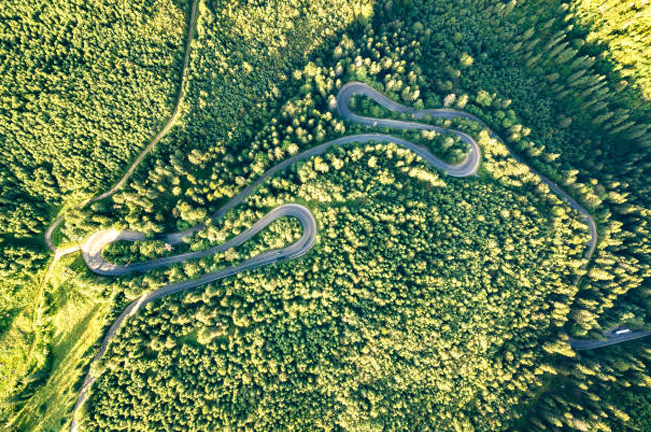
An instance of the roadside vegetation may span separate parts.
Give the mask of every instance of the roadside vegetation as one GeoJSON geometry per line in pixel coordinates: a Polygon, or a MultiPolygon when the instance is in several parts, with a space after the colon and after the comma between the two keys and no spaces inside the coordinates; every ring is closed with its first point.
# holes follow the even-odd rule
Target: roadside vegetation
{"type": "MultiPolygon", "coordinates": [[[[651,324],[651,221],[649,71],[650,6],[646,3],[482,0],[343,2],[274,2],[264,5],[201,0],[187,86],[187,98],[179,124],[115,196],[70,213],[57,236],[62,243],[75,243],[104,227],[126,228],[152,235],[208,222],[208,228],[174,251],[155,241],[112,245],[104,255],[123,264],[212,246],[248,227],[271,208],[286,202],[300,202],[312,210],[320,227],[316,247],[303,258],[246,273],[151,304],[131,319],[110,347],[83,414],[83,430],[304,430],[649,431],[651,349],[645,340],[578,354],[569,349],[568,337],[594,338],[615,325],[644,328],[651,324]],[[359,127],[338,117],[334,99],[340,86],[351,81],[364,81],[398,102],[417,109],[450,107],[476,114],[520,156],[588,208],[599,224],[599,248],[585,271],[581,269],[587,236],[584,221],[479,126],[457,119],[441,125],[470,133],[480,144],[483,158],[479,178],[451,179],[395,145],[374,143],[333,149],[275,176],[221,221],[207,221],[210,214],[271,167],[290,156],[328,140],[361,132],[383,132],[431,146],[433,152],[452,164],[463,160],[468,148],[449,136],[359,127]],[[584,274],[578,287],[571,284],[576,274],[584,274]]],[[[301,234],[296,221],[280,220],[239,249],[144,274],[112,279],[91,275],[78,255],[65,257],[51,269],[43,305],[31,304],[48,255],[37,239],[59,208],[98,191],[118,177],[169,114],[179,75],[187,3],[157,0],[144,6],[91,4],[89,11],[66,12],[77,6],[16,4],[0,11],[6,17],[0,55],[2,99],[0,133],[2,155],[0,344],[1,421],[15,430],[65,430],[84,375],[107,325],[135,298],[166,283],[196,277],[288,243],[301,234]],[[34,25],[46,25],[59,13],[70,32],[53,32],[54,55],[39,54],[34,25]],[[98,44],[77,46],[77,27],[98,44]]],[[[358,97],[355,113],[376,117],[393,115],[358,97]]]]}
{"type": "Polygon", "coordinates": [[[59,210],[104,189],[122,174],[127,162],[134,158],[169,115],[174,101],[182,61],[186,4],[167,0],[158,0],[142,3],[94,0],[86,2],[17,0],[4,4],[0,11],[0,355],[0,419],[11,413],[7,401],[22,401],[47,378],[53,342],[50,316],[42,316],[40,291],[48,256],[43,244],[43,232],[59,210]]]}
{"type": "MultiPolygon", "coordinates": [[[[469,145],[461,140],[458,136],[450,133],[441,133],[434,131],[405,130],[386,128],[382,128],[383,133],[402,138],[427,148],[438,157],[447,163],[452,164],[459,164],[465,160],[470,149],[469,145]]],[[[356,96],[351,99],[350,107],[356,114],[367,117],[385,119],[390,118],[411,121],[418,121],[422,123],[429,123],[438,126],[450,128],[454,122],[437,118],[432,118],[429,115],[421,119],[416,119],[413,115],[407,114],[399,114],[386,109],[369,98],[356,96]]]]}
{"type": "MultiPolygon", "coordinates": [[[[383,143],[336,150],[297,165],[291,172],[273,178],[223,222],[201,234],[205,240],[243,229],[273,207],[286,202],[308,203],[321,227],[318,245],[305,258],[254,271],[147,306],[111,345],[88,406],[87,430],[151,429],[208,430],[252,428],[279,430],[337,425],[344,430],[382,426],[391,431],[408,429],[431,422],[445,428],[469,424],[484,425],[476,430],[491,430],[506,420],[506,407],[523,397],[525,389],[540,387],[538,365],[550,358],[565,314],[549,304],[562,304],[573,292],[569,282],[580,260],[586,238],[583,228],[553,195],[539,194],[535,177],[516,192],[500,182],[443,178],[405,149],[383,143]],[[155,409],[174,395],[185,395],[163,409],[155,409]],[[506,297],[515,307],[506,311],[500,306],[506,297]],[[512,327],[537,329],[513,335],[512,327]],[[485,367],[490,363],[500,363],[507,370],[485,367]],[[548,210],[558,205],[557,217],[548,210]],[[494,352],[495,344],[508,347],[494,352]],[[537,336],[545,343],[532,343],[537,336]]],[[[186,263],[156,282],[190,278],[234,263],[280,244],[260,246],[255,241],[231,253],[228,261],[209,259],[186,263]]],[[[284,229],[270,238],[289,240],[301,231],[284,229]]]]}

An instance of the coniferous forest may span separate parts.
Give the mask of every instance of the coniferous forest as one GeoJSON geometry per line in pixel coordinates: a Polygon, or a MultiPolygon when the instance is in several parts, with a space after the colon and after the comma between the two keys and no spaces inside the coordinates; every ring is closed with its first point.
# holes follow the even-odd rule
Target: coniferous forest
{"type": "Polygon", "coordinates": [[[651,336],[582,351],[576,341],[602,341],[616,330],[642,334],[651,330],[651,5],[648,1],[584,0],[283,0],[242,2],[230,0],[65,1],[15,0],[0,6],[0,422],[7,431],[509,431],[651,431],[651,336]],[[286,203],[303,206],[315,219],[315,239],[302,254],[248,269],[245,265],[298,244],[308,228],[294,217],[281,217],[236,247],[200,254],[233,239],[286,203]],[[453,175],[398,142],[407,140],[447,164],[457,166],[474,156],[466,136],[478,146],[480,164],[470,175],[453,175]],[[361,81],[390,100],[384,103],[359,93],[350,99],[351,116],[342,115],[340,89],[361,81]],[[148,301],[158,290],[235,268],[227,277],[148,301]],[[103,274],[93,267],[92,254],[122,269],[166,259],[170,263],[143,271],[103,274]],[[114,233],[127,233],[98,252],[91,245],[114,233]],[[375,138],[346,142],[346,136],[378,133],[396,139],[375,138]],[[244,191],[251,192],[222,214],[216,212],[244,191]],[[350,116],[393,121],[360,124],[350,116]],[[198,258],[173,260],[180,254],[202,255],[198,258]],[[309,153],[334,140],[340,143],[309,153]]]}

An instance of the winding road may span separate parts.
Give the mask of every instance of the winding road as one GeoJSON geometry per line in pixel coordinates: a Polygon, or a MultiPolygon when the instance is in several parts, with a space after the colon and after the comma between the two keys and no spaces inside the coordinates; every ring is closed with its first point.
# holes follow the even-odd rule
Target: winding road
{"type": "MultiPolygon", "coordinates": [[[[216,254],[241,245],[274,221],[282,217],[296,217],[303,227],[303,235],[298,241],[280,250],[274,250],[260,254],[240,264],[193,279],[171,284],[146,294],[130,304],[112,325],[103,340],[99,350],[91,362],[91,368],[85,378],[73,412],[71,432],[77,431],[77,413],[87,398],[89,390],[96,378],[92,372],[92,368],[103,356],[112,340],[128,318],[132,316],[144,305],[157,299],[227,277],[244,271],[282,261],[298,258],[313,247],[317,231],[317,224],[311,212],[303,206],[296,204],[284,204],[272,210],[248,229],[237,236],[220,245],[201,251],[185,253],[149,261],[119,265],[106,261],[102,255],[103,248],[116,241],[146,241],[145,235],[134,231],[109,229],[91,235],[84,243],[63,249],[54,249],[57,258],[80,250],[90,270],[100,275],[117,276],[135,272],[142,272],[172,264],[216,254]]],[[[477,143],[468,135],[463,132],[420,123],[382,119],[375,119],[358,116],[349,110],[348,106],[354,87],[348,84],[339,91],[337,99],[340,114],[344,119],[374,127],[388,127],[404,129],[421,129],[456,134],[471,146],[464,162],[457,165],[450,165],[438,158],[423,146],[389,135],[377,133],[359,134],[335,139],[297,154],[272,167],[213,214],[210,219],[215,222],[243,201],[270,177],[296,163],[324,153],[334,146],[342,146],[368,142],[391,142],[411,150],[428,163],[452,176],[463,177],[476,175],[481,159],[481,152],[477,143]]],[[[181,242],[207,227],[204,223],[180,232],[159,235],[155,238],[173,245],[181,242]]],[[[389,108],[401,113],[409,108],[394,103],[389,108]]],[[[423,115],[436,110],[422,110],[423,115]]],[[[361,83],[353,83],[358,86],[370,88],[361,83]]],[[[417,116],[422,111],[413,111],[417,116]]]]}
{"type": "MultiPolygon", "coordinates": [[[[141,307],[157,299],[246,271],[278,262],[295,259],[307,253],[314,245],[317,232],[317,224],[311,212],[304,206],[290,203],[276,207],[245,231],[222,244],[202,251],[185,253],[149,261],[119,265],[106,261],[102,255],[102,250],[111,243],[118,241],[146,241],[145,235],[134,231],[121,231],[110,229],[93,234],[82,244],[63,249],[56,249],[51,240],[51,234],[64,217],[57,218],[47,231],[46,238],[48,245],[55,253],[55,259],[70,253],[81,251],[84,259],[90,270],[100,275],[117,276],[135,272],[143,272],[156,268],[212,255],[241,245],[279,218],[293,217],[299,220],[304,231],[299,240],[282,249],[265,252],[239,264],[192,279],[171,284],[145,294],[127,307],[111,326],[91,363],[91,368],[85,378],[74,409],[70,431],[76,432],[78,427],[76,420],[78,411],[88,397],[89,390],[96,378],[92,367],[101,360],[111,341],[130,317],[137,313],[141,307]]],[[[381,127],[410,130],[416,129],[455,134],[471,147],[464,161],[457,165],[450,165],[439,159],[423,146],[389,135],[376,133],[352,135],[330,141],[293,156],[271,168],[212,215],[211,219],[214,223],[243,201],[272,176],[296,163],[324,153],[331,147],[368,142],[391,142],[411,150],[434,167],[454,177],[475,176],[481,162],[481,151],[475,140],[464,132],[411,121],[363,117],[352,112],[348,104],[354,95],[365,95],[391,111],[411,114],[416,120],[428,116],[447,119],[466,118],[478,122],[495,138],[504,143],[485,123],[473,115],[465,112],[447,109],[435,109],[417,110],[397,103],[366,84],[358,82],[352,82],[342,86],[337,95],[337,108],[340,115],[345,120],[370,127],[381,127]]],[[[528,168],[544,183],[584,217],[591,237],[588,243],[585,257],[588,262],[594,253],[597,241],[597,232],[595,223],[587,210],[554,183],[530,167],[528,168]]],[[[592,349],[646,336],[651,332],[632,332],[627,335],[616,335],[611,332],[605,341],[586,341],[570,340],[571,346],[577,350],[592,349]]],[[[83,203],[79,207],[109,196],[121,187],[148,151],[164,134],[178,114],[178,102],[175,111],[167,126],[143,152],[119,183],[105,193],[83,203]]],[[[156,239],[165,241],[172,245],[181,243],[185,239],[206,228],[206,224],[200,224],[181,232],[158,235],[156,239]]],[[[189,39],[191,39],[196,7],[196,1],[193,6],[189,39]]],[[[522,163],[526,163],[509,149],[511,156],[522,163]]],[[[578,284],[581,276],[577,275],[574,283],[578,284]]],[[[189,55],[186,49],[186,64],[189,55]]]]}
{"type": "MultiPolygon", "coordinates": [[[[584,269],[594,253],[598,239],[596,223],[588,211],[580,204],[555,183],[550,180],[532,167],[509,147],[484,121],[472,114],[462,111],[451,109],[430,109],[418,110],[400,104],[390,99],[383,94],[364,83],[358,82],[351,82],[342,87],[337,97],[337,106],[341,116],[351,121],[369,126],[387,127],[403,129],[422,129],[435,130],[439,132],[451,132],[445,128],[427,127],[421,123],[409,122],[398,120],[383,120],[358,116],[351,111],[347,102],[354,94],[367,96],[386,108],[394,112],[411,114],[415,119],[421,119],[427,116],[446,119],[465,118],[480,124],[482,128],[488,131],[490,136],[504,145],[515,160],[524,165],[555,193],[567,201],[569,205],[583,216],[589,229],[590,237],[585,255],[586,261],[584,269]]],[[[468,159],[458,167],[466,165],[475,171],[479,168],[480,157],[473,154],[479,152],[478,147],[473,138],[462,132],[455,131],[462,140],[472,146],[468,159]]],[[[574,284],[578,284],[581,275],[577,275],[574,284]]]]}
{"type": "MultiPolygon", "coordinates": [[[[85,378],[74,408],[70,431],[76,432],[78,428],[76,420],[78,411],[88,397],[89,390],[96,378],[92,371],[92,367],[102,358],[112,340],[128,318],[136,314],[140,308],[153,301],[172,294],[222,279],[235,274],[284,260],[295,259],[306,253],[313,246],[317,231],[316,222],[311,212],[303,206],[295,204],[286,204],[275,208],[248,229],[224,244],[206,251],[199,252],[195,257],[208,255],[208,251],[212,254],[240,245],[274,221],[282,217],[293,216],[299,220],[303,228],[303,234],[299,240],[280,250],[272,250],[256,256],[238,265],[232,266],[216,272],[206,274],[198,278],[170,284],[161,288],[145,294],[129,305],[113,323],[105,336],[99,349],[91,363],[91,369],[85,378]]],[[[118,231],[117,239],[135,241],[140,240],[141,233],[135,236],[127,235],[121,239],[118,231]]],[[[176,257],[186,257],[193,254],[183,254],[176,257]]],[[[100,242],[99,244],[109,244],[100,242]]]]}

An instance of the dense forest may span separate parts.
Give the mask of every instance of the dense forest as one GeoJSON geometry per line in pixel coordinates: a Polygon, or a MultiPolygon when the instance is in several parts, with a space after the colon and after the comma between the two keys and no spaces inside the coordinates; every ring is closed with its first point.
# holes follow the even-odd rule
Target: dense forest
{"type": "MultiPolygon", "coordinates": [[[[147,307],[112,346],[89,407],[88,430],[151,429],[197,430],[318,428],[336,425],[342,429],[412,430],[423,424],[445,426],[484,423],[483,431],[505,422],[507,407],[522,397],[522,390],[539,386],[537,369],[557,347],[532,344],[534,336],[548,342],[558,337],[558,324],[565,320],[563,305],[572,291],[568,282],[573,270],[567,263],[580,258],[584,241],[581,224],[573,222],[554,197],[538,196],[534,178],[523,195],[500,183],[439,178],[407,151],[385,144],[371,144],[353,149],[339,149],[309,161],[264,186],[222,226],[209,229],[202,237],[216,238],[245,227],[277,204],[300,201],[309,204],[323,229],[317,249],[301,260],[254,272],[147,307]],[[499,307],[507,299],[514,307],[507,313],[499,307]],[[551,205],[559,205],[559,212],[544,212],[551,205]],[[530,329],[513,335],[512,327],[530,329]],[[198,369],[203,371],[190,379],[184,379],[198,369]],[[481,279],[468,275],[483,272],[481,279]],[[146,393],[132,391],[146,386],[146,393]]],[[[226,256],[185,265],[168,276],[173,280],[211,271],[273,247],[292,230],[275,226],[275,234],[226,256]]]]}
{"type": "MultiPolygon", "coordinates": [[[[104,253],[113,262],[126,263],[211,247],[239,233],[280,203],[297,202],[310,208],[320,228],[316,245],[304,258],[254,270],[147,305],[121,331],[94,372],[98,377],[81,417],[81,430],[300,430],[651,431],[651,346],[645,340],[579,353],[572,351],[567,338],[596,338],[615,325],[647,330],[651,324],[651,103],[651,6],[645,1],[439,0],[237,2],[199,0],[187,79],[180,81],[190,2],[153,0],[141,4],[14,2],[1,9],[0,88],[0,167],[1,171],[0,420],[12,430],[67,430],[83,377],[107,327],[132,299],[167,283],[193,278],[287,244],[300,237],[300,224],[284,218],[238,249],[144,274],[110,279],[91,274],[77,253],[53,262],[41,239],[46,226],[62,211],[67,215],[54,239],[62,246],[78,243],[100,229],[115,227],[144,232],[151,241],[112,244],[104,253]],[[599,243],[590,263],[584,260],[587,232],[584,220],[480,125],[468,120],[423,119],[472,134],[483,150],[479,177],[456,179],[435,170],[412,153],[393,144],[371,143],[332,149],[274,176],[220,221],[208,216],[274,165],[299,152],[336,138],[370,130],[421,143],[447,162],[461,162],[469,149],[452,135],[362,127],[338,117],[335,97],[343,83],[364,81],[397,102],[416,108],[455,108],[477,115],[529,165],[550,178],[588,209],[598,224],[599,243]],[[186,89],[181,118],[117,194],[82,208],[70,209],[77,202],[110,188],[169,117],[180,85],[186,89]],[[153,238],[156,234],[185,229],[199,222],[208,225],[187,243],[173,248],[153,238]]],[[[359,96],[351,107],[362,115],[390,118],[396,115],[359,96]]]]}
{"type": "Polygon", "coordinates": [[[182,58],[184,7],[171,1],[155,1],[139,4],[126,1],[114,2],[20,1],[6,3],[0,10],[0,158],[0,336],[2,341],[0,394],[11,390],[15,378],[20,379],[32,365],[29,339],[38,331],[30,321],[37,295],[37,272],[45,257],[42,241],[43,231],[57,210],[82,196],[95,193],[119,174],[125,164],[135,156],[170,113],[182,58]]]}

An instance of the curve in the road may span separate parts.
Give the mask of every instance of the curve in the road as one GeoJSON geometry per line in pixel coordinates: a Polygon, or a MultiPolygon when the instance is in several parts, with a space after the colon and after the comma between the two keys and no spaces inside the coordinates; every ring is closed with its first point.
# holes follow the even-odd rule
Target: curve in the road
{"type": "MultiPolygon", "coordinates": [[[[369,126],[375,126],[405,129],[414,128],[436,130],[440,132],[456,133],[460,138],[471,145],[471,150],[468,158],[464,163],[475,164],[473,153],[478,150],[478,146],[471,137],[464,133],[448,129],[431,127],[427,128],[423,127],[421,123],[407,122],[400,120],[387,120],[358,116],[350,110],[348,103],[343,104],[339,102],[348,101],[354,95],[363,95],[368,97],[394,112],[411,114],[415,119],[421,119],[427,116],[446,119],[464,118],[476,122],[489,132],[490,136],[498,141],[506,147],[512,157],[520,163],[527,166],[531,172],[537,176],[556,194],[564,199],[571,207],[579,212],[584,217],[590,234],[590,238],[585,255],[586,261],[585,267],[592,257],[596,247],[598,237],[596,224],[589,211],[557,185],[532,167],[519,156],[482,120],[476,116],[467,112],[451,109],[429,109],[419,110],[399,104],[365,83],[359,82],[349,82],[342,87],[337,97],[337,104],[339,112],[343,117],[355,122],[369,126]]],[[[581,275],[577,275],[574,284],[578,284],[581,275]]],[[[479,160],[477,160],[475,170],[479,165],[479,160]]]]}
{"type": "MultiPolygon", "coordinates": [[[[256,256],[238,265],[229,267],[219,271],[206,274],[200,277],[171,284],[145,294],[128,306],[110,327],[102,342],[100,348],[91,362],[91,366],[96,364],[103,356],[112,340],[122,326],[125,320],[137,313],[140,308],[153,301],[172,294],[222,279],[238,273],[284,260],[294,259],[304,254],[313,246],[317,230],[316,222],[311,212],[303,206],[295,204],[286,204],[277,207],[268,213],[251,227],[223,245],[235,246],[243,243],[254,235],[279,218],[290,216],[297,218],[303,227],[303,233],[300,239],[283,249],[269,251],[256,256]]],[[[73,411],[70,432],[76,432],[78,428],[76,417],[79,410],[87,398],[89,390],[96,378],[91,369],[85,378],[73,411]]],[[[214,249],[212,253],[218,252],[214,249]]],[[[227,246],[223,250],[227,250],[227,246]]]]}
{"type": "Polygon", "coordinates": [[[374,100],[385,108],[397,113],[407,113],[417,119],[421,119],[428,115],[434,117],[448,119],[460,117],[449,110],[429,109],[419,110],[399,104],[368,85],[360,82],[350,82],[341,87],[337,96],[337,108],[340,116],[352,122],[370,127],[382,127],[405,130],[428,130],[457,135],[461,140],[469,145],[469,150],[465,160],[457,165],[451,165],[439,160],[435,161],[428,160],[431,164],[455,177],[464,177],[476,174],[481,161],[481,152],[477,143],[470,135],[457,130],[416,122],[401,120],[365,117],[355,114],[350,108],[350,99],[355,95],[364,95],[374,100]]]}
{"type": "MultiPolygon", "coordinates": [[[[116,276],[138,271],[144,271],[210,255],[241,245],[276,219],[285,216],[297,217],[303,226],[303,235],[300,240],[284,249],[263,253],[239,265],[193,279],[168,285],[145,295],[130,305],[111,326],[91,364],[96,364],[103,356],[108,346],[128,317],[132,316],[145,304],[165,296],[227,277],[254,268],[299,257],[312,247],[317,230],[316,223],[312,215],[305,207],[294,204],[286,204],[273,210],[244,232],[225,243],[203,251],[186,253],[154,260],[123,265],[116,265],[105,260],[102,256],[102,249],[116,241],[141,241],[147,239],[143,234],[131,231],[105,230],[92,235],[81,245],[54,251],[60,256],[80,250],[90,270],[98,274],[116,276]]],[[[340,106],[348,106],[350,94],[340,91],[337,99],[343,117],[352,121],[371,126],[425,129],[457,134],[462,139],[470,144],[471,148],[465,160],[459,165],[448,164],[435,156],[426,148],[411,142],[389,135],[374,133],[353,135],[336,139],[312,148],[287,159],[271,168],[212,215],[211,219],[215,221],[239,204],[272,175],[287,168],[295,163],[323,153],[332,147],[369,142],[391,142],[411,150],[431,165],[456,177],[464,177],[476,174],[481,158],[481,153],[477,144],[470,136],[462,132],[414,122],[404,122],[395,127],[395,120],[375,119],[370,125],[364,117],[348,117],[340,106]]],[[[89,371],[85,378],[73,412],[71,431],[77,431],[76,415],[88,396],[88,392],[96,377],[89,371]]],[[[178,244],[188,237],[205,228],[205,224],[200,224],[181,232],[160,235],[156,238],[172,244],[178,244]]]]}
{"type": "MultiPolygon", "coordinates": [[[[370,142],[389,142],[397,144],[414,152],[424,160],[435,167],[447,172],[451,175],[462,177],[473,175],[477,170],[467,162],[473,154],[472,150],[466,160],[459,165],[465,168],[459,169],[454,165],[447,164],[435,156],[426,148],[403,139],[384,134],[371,133],[348,136],[333,140],[299,153],[272,167],[238,194],[211,216],[211,220],[216,221],[250,195],[259,186],[276,173],[284,170],[293,164],[324,153],[333,146],[342,146],[370,142]]],[[[210,255],[236,246],[246,241],[231,245],[234,239],[226,243],[204,251],[187,253],[144,262],[132,263],[125,265],[119,265],[108,262],[103,257],[101,252],[104,248],[115,241],[141,241],[147,239],[143,234],[131,231],[119,231],[112,229],[92,234],[85,243],[70,250],[74,251],[81,250],[85,261],[90,270],[98,274],[116,276],[138,271],[147,271],[155,268],[210,255]]],[[[206,228],[206,224],[199,224],[181,232],[158,235],[155,239],[164,241],[172,245],[182,243],[184,239],[206,228]]]]}
{"type": "MultiPolygon", "coordinates": [[[[92,235],[84,244],[65,249],[55,249],[57,256],[81,250],[90,270],[98,274],[117,276],[136,271],[140,272],[221,252],[240,245],[280,217],[290,216],[298,218],[303,228],[303,234],[300,240],[283,249],[266,252],[250,259],[241,264],[208,274],[201,277],[168,285],[145,295],[130,305],[111,326],[91,364],[95,363],[101,359],[112,339],[128,318],[136,313],[145,304],[165,296],[227,277],[254,268],[299,257],[308,251],[314,243],[317,227],[313,216],[305,207],[295,204],[285,204],[274,209],[244,232],[223,244],[203,251],[186,253],[150,261],[121,265],[111,263],[102,258],[102,250],[114,241],[139,241],[147,239],[143,234],[131,231],[106,230],[92,235]]],[[[333,140],[300,153],[274,166],[212,215],[213,223],[252,194],[254,190],[274,174],[287,168],[295,163],[323,153],[331,147],[364,142],[393,142],[414,152],[428,163],[452,176],[463,177],[476,175],[481,159],[481,153],[478,145],[472,137],[462,132],[423,123],[409,121],[363,117],[352,112],[349,107],[350,100],[355,94],[368,96],[389,110],[400,113],[410,113],[416,120],[428,116],[449,119],[462,117],[476,121],[489,131],[492,137],[504,143],[485,123],[473,115],[460,111],[445,109],[416,110],[397,103],[364,83],[354,82],[343,85],[337,96],[338,113],[346,120],[371,127],[432,130],[442,133],[453,133],[471,146],[465,160],[457,165],[450,165],[436,157],[426,148],[402,139],[384,134],[373,133],[348,136],[333,140]]],[[[589,261],[594,252],[597,240],[596,226],[588,211],[559,187],[534,169],[529,167],[541,180],[585,217],[591,237],[585,256],[589,261]]],[[[177,245],[188,237],[205,228],[205,224],[200,224],[181,232],[159,235],[155,238],[177,245]]],[[[85,379],[74,410],[71,431],[76,431],[77,425],[75,418],[77,412],[86,399],[95,377],[90,371],[85,379]]],[[[99,197],[106,197],[114,192],[115,187],[99,197]]],[[[509,149],[512,156],[520,162],[525,162],[509,149]]],[[[574,282],[579,283],[580,276],[574,282]]]]}

